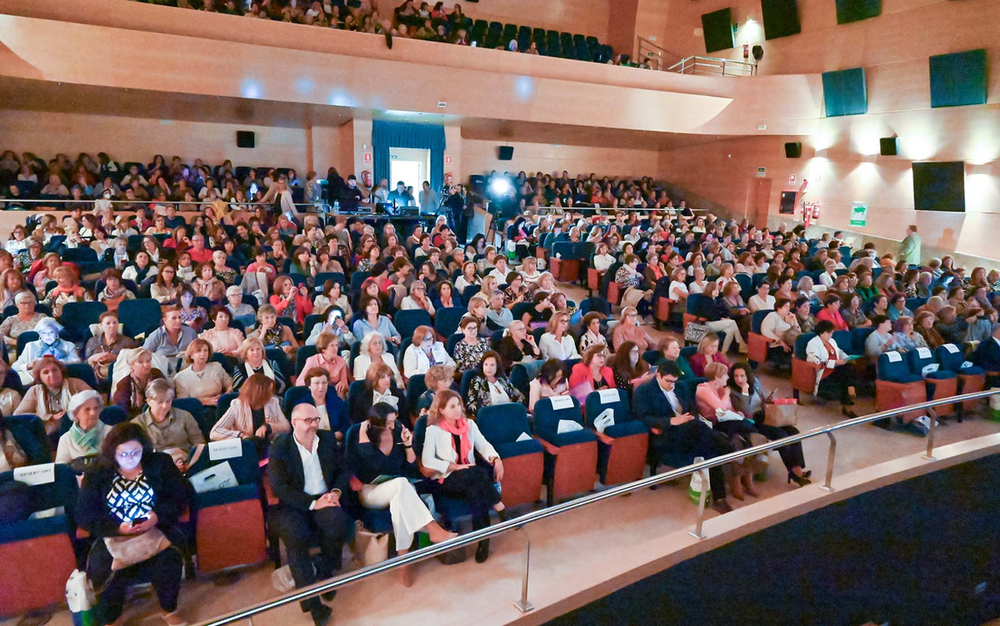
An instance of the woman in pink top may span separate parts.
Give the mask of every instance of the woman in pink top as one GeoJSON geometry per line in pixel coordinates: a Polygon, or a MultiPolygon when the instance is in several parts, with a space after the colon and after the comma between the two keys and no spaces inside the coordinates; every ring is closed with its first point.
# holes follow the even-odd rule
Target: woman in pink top
{"type": "Polygon", "coordinates": [[[330,384],[334,385],[338,393],[342,398],[346,398],[351,379],[346,363],[342,357],[338,355],[339,341],[333,333],[322,332],[316,342],[317,353],[307,359],[302,369],[296,384],[300,386],[306,386],[306,373],[314,367],[321,368],[329,372],[330,384]]]}
{"type": "Polygon", "coordinates": [[[816,315],[817,322],[823,320],[827,320],[834,324],[834,331],[849,330],[849,326],[842,316],[840,310],[842,303],[840,296],[833,294],[828,294],[824,301],[825,307],[819,311],[816,315]]]}
{"type": "Polygon", "coordinates": [[[695,354],[690,357],[689,361],[693,374],[698,377],[705,376],[707,366],[712,363],[720,363],[728,368],[730,364],[725,357],[719,350],[720,341],[718,335],[714,332],[708,332],[699,343],[695,354]]]}
{"type": "MultiPolygon", "coordinates": [[[[711,422],[714,429],[727,435],[737,450],[751,447],[750,437],[757,432],[752,422],[734,410],[727,384],[729,376],[727,365],[712,362],[705,367],[704,376],[709,380],[698,385],[695,396],[696,405],[700,415],[711,422]]],[[[752,462],[749,459],[732,464],[730,473],[732,494],[739,500],[743,500],[745,495],[758,496],[754,488],[752,462]]]]}

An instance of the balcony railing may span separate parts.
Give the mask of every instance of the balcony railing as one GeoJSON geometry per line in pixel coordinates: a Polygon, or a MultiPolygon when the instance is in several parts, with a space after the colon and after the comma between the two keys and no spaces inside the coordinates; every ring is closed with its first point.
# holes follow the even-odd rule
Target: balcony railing
{"type": "Polygon", "coordinates": [[[735,76],[750,76],[755,74],[756,70],[755,64],[744,61],[702,56],[692,56],[682,59],[666,69],[669,71],[684,74],[735,76]]]}
{"type": "MultiPolygon", "coordinates": [[[[251,606],[202,622],[203,626],[224,626],[249,619],[268,611],[344,587],[351,584],[467,546],[514,531],[528,532],[525,528],[537,522],[603,501],[699,473],[705,485],[709,482],[708,469],[766,453],[791,444],[825,436],[830,440],[825,479],[817,488],[832,492],[837,445],[835,434],[843,430],[895,418],[916,411],[926,412],[930,420],[926,451],[922,458],[928,461],[935,461],[934,453],[937,417],[934,409],[941,406],[985,399],[1000,392],[997,388],[915,404],[846,420],[759,445],[695,463],[545,508],[436,544],[287,593],[275,599],[258,602],[251,606]]],[[[531,544],[530,537],[526,538],[521,594],[514,604],[522,612],[534,610],[528,599],[528,586],[531,544]]],[[[689,532],[697,539],[706,539],[703,524],[707,494],[702,490],[695,527],[689,532]]]]}

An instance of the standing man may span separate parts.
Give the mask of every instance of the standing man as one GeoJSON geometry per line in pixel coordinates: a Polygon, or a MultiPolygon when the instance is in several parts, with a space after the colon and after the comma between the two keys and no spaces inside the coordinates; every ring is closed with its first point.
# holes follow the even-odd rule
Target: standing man
{"type": "Polygon", "coordinates": [[[455,232],[459,242],[463,244],[468,241],[468,221],[465,215],[465,200],[462,194],[462,189],[461,185],[453,185],[449,191],[450,193],[445,201],[449,222],[452,228],[455,232]]]}
{"type": "Polygon", "coordinates": [[[438,195],[431,187],[429,181],[424,181],[422,185],[422,189],[419,194],[420,215],[436,215],[438,207],[438,195]]]}
{"type": "MultiPolygon", "coordinates": [[[[342,506],[347,500],[349,473],[332,431],[319,431],[320,416],[315,406],[301,403],[292,410],[292,432],[280,435],[272,442],[269,453],[270,462],[269,477],[273,492],[280,503],[273,512],[271,521],[277,529],[277,534],[285,542],[287,558],[297,588],[309,586],[321,578],[332,576],[341,566],[341,555],[344,543],[351,539],[355,523],[342,506]],[[318,536],[321,549],[320,562],[314,567],[310,552],[313,536],[318,536]]],[[[330,621],[332,610],[314,597],[301,602],[302,611],[310,613],[316,626],[323,626],[330,621]]],[[[332,600],[333,593],[323,595],[323,599],[332,600]]]]}
{"type": "Polygon", "coordinates": [[[905,261],[909,264],[919,264],[921,256],[921,239],[917,232],[917,225],[909,225],[906,231],[906,236],[902,242],[899,252],[900,259],[905,261]]]}

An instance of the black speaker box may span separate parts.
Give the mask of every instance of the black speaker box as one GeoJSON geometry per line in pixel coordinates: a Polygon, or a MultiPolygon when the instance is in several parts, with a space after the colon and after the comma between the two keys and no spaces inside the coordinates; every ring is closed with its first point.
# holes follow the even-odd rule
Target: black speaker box
{"type": "Polygon", "coordinates": [[[898,154],[899,146],[899,137],[885,137],[880,139],[880,154],[883,156],[895,156],[898,154]]]}
{"type": "Polygon", "coordinates": [[[784,144],[786,158],[793,159],[801,158],[802,150],[802,142],[791,142],[784,144]]]}
{"type": "Polygon", "coordinates": [[[498,149],[498,159],[502,161],[508,161],[512,160],[514,148],[511,146],[500,146],[498,149]]]}
{"type": "Polygon", "coordinates": [[[236,131],[236,137],[237,147],[242,148],[255,148],[255,133],[252,131],[236,131]]]}

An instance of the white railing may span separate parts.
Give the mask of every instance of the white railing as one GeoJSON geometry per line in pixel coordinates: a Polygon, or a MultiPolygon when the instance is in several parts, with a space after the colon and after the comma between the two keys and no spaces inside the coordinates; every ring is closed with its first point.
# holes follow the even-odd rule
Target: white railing
{"type": "Polygon", "coordinates": [[[714,75],[729,76],[750,76],[755,74],[756,68],[755,64],[744,61],[702,56],[693,56],[682,59],[665,70],[685,74],[714,75]]]}

